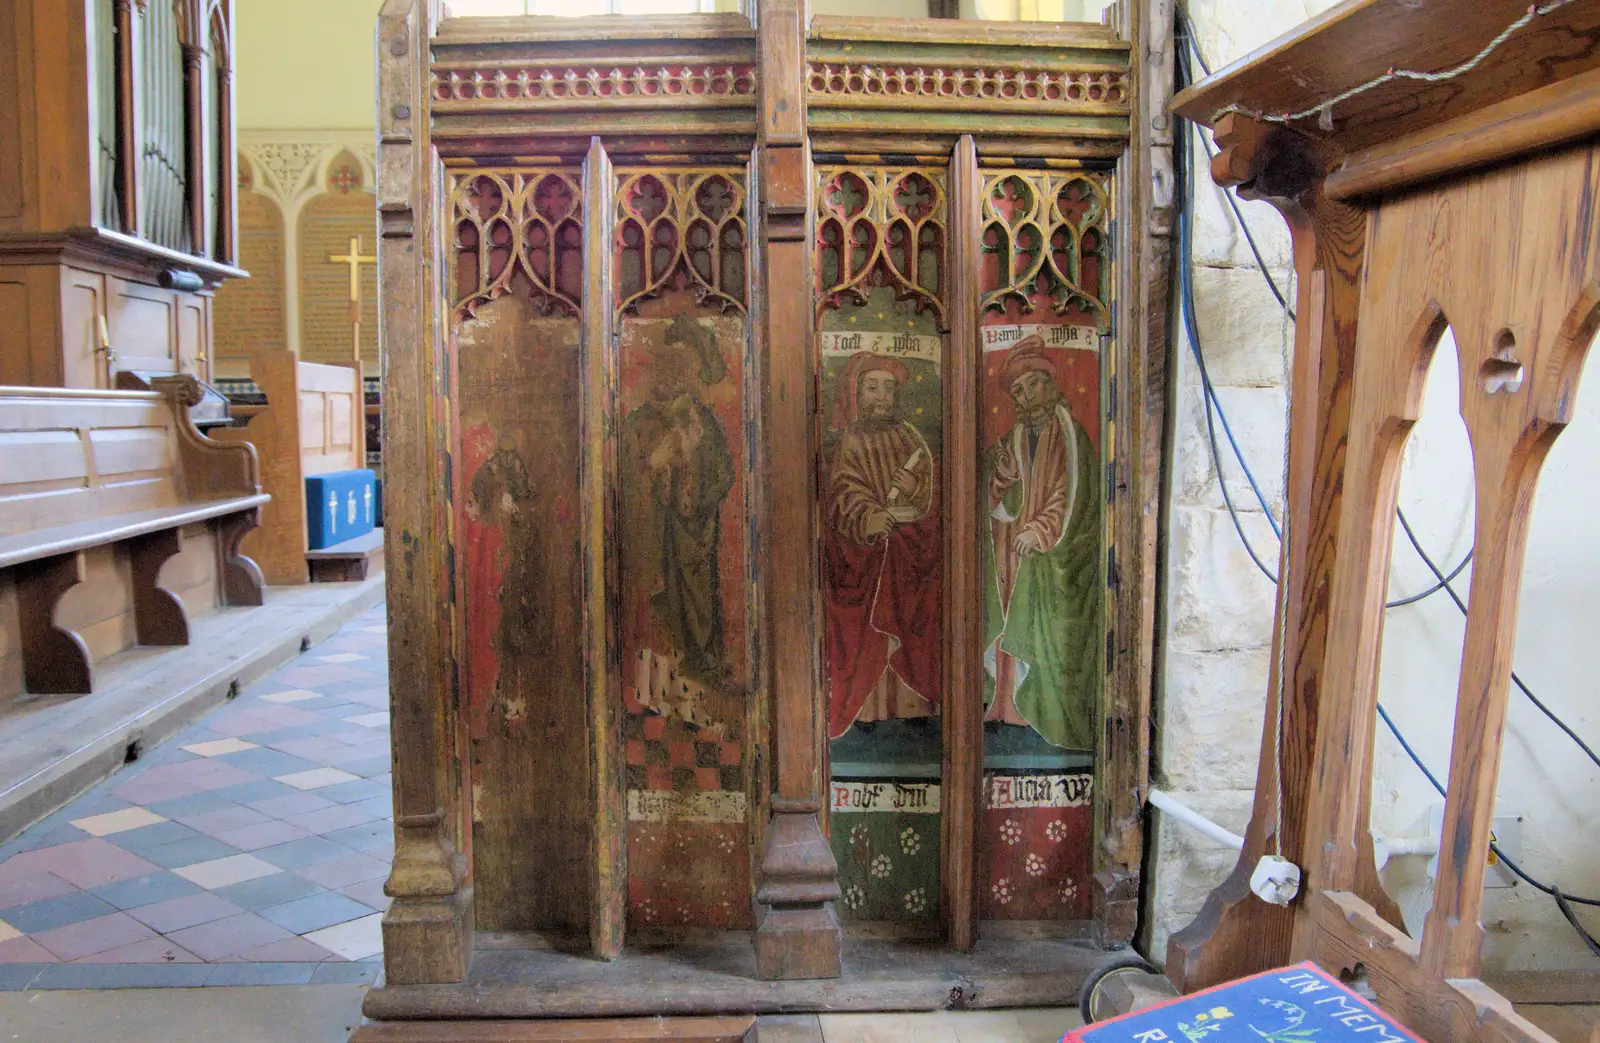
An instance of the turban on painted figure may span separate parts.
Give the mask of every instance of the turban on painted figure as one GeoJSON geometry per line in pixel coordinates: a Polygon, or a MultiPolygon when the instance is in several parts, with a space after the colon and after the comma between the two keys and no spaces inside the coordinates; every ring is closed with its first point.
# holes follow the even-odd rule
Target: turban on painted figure
{"type": "Polygon", "coordinates": [[[989,607],[985,665],[991,685],[986,720],[1033,727],[1051,744],[1074,750],[1093,750],[1101,625],[1099,459],[1095,448],[1057,386],[1054,365],[1038,335],[1021,340],[1004,361],[1002,374],[1015,408],[1016,422],[988,452],[989,539],[986,544],[989,607]]]}

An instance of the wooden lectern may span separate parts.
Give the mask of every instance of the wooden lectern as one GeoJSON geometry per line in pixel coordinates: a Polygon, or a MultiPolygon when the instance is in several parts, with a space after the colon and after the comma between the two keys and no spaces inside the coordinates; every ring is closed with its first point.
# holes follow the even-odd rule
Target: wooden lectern
{"type": "Polygon", "coordinates": [[[1253,818],[1239,867],[1168,949],[1167,975],[1185,992],[1306,958],[1347,977],[1366,977],[1383,1008],[1431,1041],[1550,1040],[1480,981],[1481,907],[1527,525],[1542,461],[1574,410],[1578,373],[1600,319],[1600,4],[1586,0],[1528,6],[1525,0],[1350,0],[1178,96],[1174,109],[1216,131],[1215,181],[1276,205],[1290,226],[1299,281],[1290,432],[1290,469],[1279,625],[1286,676],[1272,680],[1253,818]],[[1402,447],[1418,414],[1425,375],[1447,325],[1459,346],[1461,400],[1476,478],[1475,555],[1437,882],[1421,938],[1409,938],[1376,876],[1368,827],[1379,654],[1402,447]],[[1276,848],[1304,870],[1299,899],[1283,909],[1250,894],[1249,875],[1263,853],[1276,848]]]}

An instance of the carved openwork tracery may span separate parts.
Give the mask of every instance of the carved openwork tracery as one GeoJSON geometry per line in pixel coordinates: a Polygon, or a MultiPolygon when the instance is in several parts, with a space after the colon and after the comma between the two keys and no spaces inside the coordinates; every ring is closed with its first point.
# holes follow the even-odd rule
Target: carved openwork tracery
{"type": "Polygon", "coordinates": [[[611,99],[632,104],[657,102],[674,107],[749,104],[756,91],[756,69],[749,63],[643,62],[636,64],[602,65],[579,63],[468,63],[433,67],[433,91],[439,110],[447,111],[454,106],[489,107],[556,107],[569,102],[602,102],[611,99]]]}
{"type": "Polygon", "coordinates": [[[807,68],[807,91],[812,104],[847,101],[854,105],[870,105],[875,101],[898,107],[910,102],[956,103],[990,102],[1002,105],[1060,108],[1100,105],[1125,106],[1128,101],[1127,70],[1065,70],[1045,68],[930,66],[913,64],[839,63],[812,61],[807,68]]]}
{"type": "Polygon", "coordinates": [[[944,171],[932,169],[842,166],[819,168],[815,249],[818,314],[849,302],[866,305],[868,289],[879,285],[892,289],[897,299],[914,301],[917,311],[931,309],[940,327],[946,325],[949,276],[944,264],[948,207],[944,171]]]}
{"type": "Polygon", "coordinates": [[[982,308],[985,313],[1017,306],[1024,315],[1033,311],[1041,295],[1051,301],[1050,309],[1056,316],[1078,311],[1098,320],[1108,319],[1107,288],[1109,281],[1109,190],[1105,175],[1084,171],[986,170],[982,206],[982,308]]]}
{"type": "Polygon", "coordinates": [[[542,315],[579,316],[583,281],[581,188],[576,173],[558,170],[495,171],[473,170],[452,177],[449,206],[454,222],[455,285],[451,300],[457,319],[470,317],[481,304],[509,293],[521,293],[531,298],[542,315]]]}
{"type": "Polygon", "coordinates": [[[746,186],[743,171],[730,170],[654,168],[619,172],[614,246],[617,313],[632,313],[640,303],[676,288],[692,292],[702,306],[740,314],[748,309],[746,186]]]}

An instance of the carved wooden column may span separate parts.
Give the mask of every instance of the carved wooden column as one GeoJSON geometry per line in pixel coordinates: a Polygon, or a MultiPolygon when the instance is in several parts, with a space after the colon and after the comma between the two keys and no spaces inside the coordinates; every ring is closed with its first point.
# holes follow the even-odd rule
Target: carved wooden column
{"type": "Polygon", "coordinates": [[[188,168],[192,173],[186,216],[189,227],[193,252],[207,255],[206,232],[205,184],[214,175],[206,169],[205,156],[204,118],[207,107],[204,98],[202,66],[208,57],[205,47],[200,42],[205,36],[204,20],[191,13],[188,23],[188,36],[182,47],[186,118],[189,131],[185,144],[188,168]]]}
{"type": "Polygon", "coordinates": [[[431,144],[421,86],[429,66],[429,32],[437,9],[432,0],[388,0],[379,17],[377,44],[380,86],[378,111],[380,335],[385,344],[384,445],[389,473],[417,476],[392,487],[385,504],[391,686],[396,842],[395,859],[384,891],[394,899],[383,921],[386,979],[398,983],[452,982],[465,977],[472,949],[472,893],[456,843],[464,834],[454,753],[456,672],[453,646],[454,606],[439,593],[453,589],[451,512],[452,362],[442,333],[434,226],[439,208],[437,163],[431,144]]]}
{"type": "Polygon", "coordinates": [[[815,526],[813,287],[810,241],[811,171],[805,128],[804,88],[805,0],[762,0],[759,6],[758,43],[760,86],[758,145],[761,205],[761,280],[767,304],[760,338],[766,352],[764,403],[768,626],[773,696],[774,797],[761,860],[755,947],[759,974],[766,979],[825,978],[840,975],[840,929],[831,902],[839,897],[837,863],[820,826],[824,795],[815,526]]]}
{"type": "Polygon", "coordinates": [[[1160,553],[1168,362],[1168,309],[1174,230],[1173,119],[1168,112],[1173,86],[1173,0],[1123,0],[1111,8],[1112,26],[1132,43],[1130,146],[1117,167],[1118,210],[1129,217],[1119,222],[1117,253],[1129,260],[1119,268],[1112,344],[1126,344],[1107,353],[1106,411],[1114,437],[1104,495],[1111,522],[1107,583],[1109,635],[1102,762],[1098,777],[1092,890],[1095,940],[1107,947],[1132,943],[1138,918],[1150,747],[1149,719],[1154,681],[1158,559],[1160,553]]]}

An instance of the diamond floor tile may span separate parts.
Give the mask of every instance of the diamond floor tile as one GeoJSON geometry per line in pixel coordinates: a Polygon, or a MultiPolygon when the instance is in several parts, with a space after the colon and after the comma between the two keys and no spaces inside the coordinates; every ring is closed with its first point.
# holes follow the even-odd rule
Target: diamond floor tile
{"type": "Polygon", "coordinates": [[[354,618],[339,632],[267,677],[0,848],[0,988],[124,987],[144,985],[259,984],[314,981],[371,983],[378,964],[365,962],[381,951],[381,915],[390,900],[382,893],[393,846],[384,615],[381,609],[354,618]]]}

